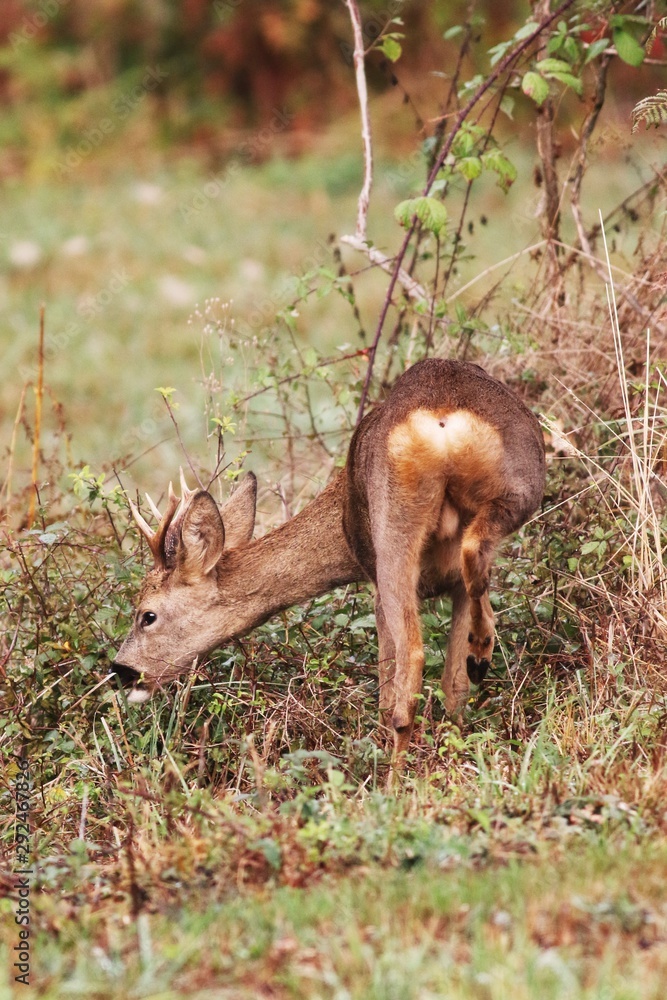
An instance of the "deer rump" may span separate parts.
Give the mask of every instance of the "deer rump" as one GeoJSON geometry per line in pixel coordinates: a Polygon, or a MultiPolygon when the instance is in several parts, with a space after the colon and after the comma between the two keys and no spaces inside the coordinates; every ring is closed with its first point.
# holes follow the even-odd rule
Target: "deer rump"
{"type": "Polygon", "coordinates": [[[430,359],[419,362],[397,379],[386,400],[363,418],[351,440],[346,465],[313,502],[275,531],[251,542],[255,513],[256,480],[249,474],[220,512],[207,491],[189,491],[183,481],[181,506],[170,489],[168,509],[162,519],[153,502],[149,505],[160,522],[154,532],[134,509],[133,513],[157,563],[144,582],[134,626],[118,655],[119,671],[128,670],[134,680],[143,672],[149,680],[168,680],[187,669],[194,658],[253,628],[276,612],[345,583],[368,580],[375,584],[379,655],[380,716],[382,724],[393,734],[395,763],[408,746],[421,685],[424,657],[418,604],[422,598],[448,593],[452,599],[452,621],[443,676],[446,708],[458,714],[468,695],[470,681],[480,683],[490,664],[494,640],[494,618],[488,591],[493,556],[500,540],[523,525],[542,500],[545,478],[543,437],[536,417],[513,392],[475,365],[454,360],[430,359]],[[187,636],[187,648],[177,649],[180,636],[187,636]]]}

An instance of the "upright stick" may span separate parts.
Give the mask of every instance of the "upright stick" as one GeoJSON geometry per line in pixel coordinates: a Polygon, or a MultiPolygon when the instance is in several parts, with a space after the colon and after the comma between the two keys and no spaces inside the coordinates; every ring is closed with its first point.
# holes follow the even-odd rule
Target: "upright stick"
{"type": "Polygon", "coordinates": [[[39,341],[38,352],[38,366],[37,383],[35,387],[35,419],[33,443],[32,476],[32,489],[29,506],[28,523],[29,528],[33,527],[36,511],[36,502],[38,494],[37,483],[41,437],[42,407],[44,379],[44,321],[45,309],[43,303],[40,307],[39,341]]]}

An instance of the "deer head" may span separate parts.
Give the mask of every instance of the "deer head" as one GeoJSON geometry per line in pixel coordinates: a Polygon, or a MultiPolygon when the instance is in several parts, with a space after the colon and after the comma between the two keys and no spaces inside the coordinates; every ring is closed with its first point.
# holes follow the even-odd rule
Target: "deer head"
{"type": "Polygon", "coordinates": [[[129,700],[136,701],[146,700],[153,688],[181,674],[192,666],[198,657],[219,645],[233,630],[220,615],[220,566],[224,554],[250,541],[254,528],[256,500],[256,480],[253,474],[248,474],[221,511],[208,491],[188,489],[181,470],[181,499],[176,496],[170,482],[166,509],[163,515],[147,495],[146,502],[157,521],[157,528],[151,528],[135,505],[131,503],[132,514],[153,556],[154,566],[145,578],[139,595],[132,629],[118,652],[115,669],[123,681],[135,682],[129,700]]]}

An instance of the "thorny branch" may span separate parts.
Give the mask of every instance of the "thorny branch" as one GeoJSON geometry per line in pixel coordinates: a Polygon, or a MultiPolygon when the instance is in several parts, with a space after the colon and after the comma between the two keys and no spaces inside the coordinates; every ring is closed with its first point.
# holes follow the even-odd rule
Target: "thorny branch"
{"type": "MultiPolygon", "coordinates": [[[[546,257],[548,269],[547,279],[550,284],[556,281],[560,274],[557,256],[557,243],[559,237],[561,209],[559,185],[556,167],[556,152],[554,138],[555,104],[553,97],[549,94],[538,109],[536,120],[536,131],[537,149],[541,164],[542,182],[542,194],[539,207],[537,211],[543,236],[547,242],[546,247],[546,257]]],[[[549,12],[550,0],[538,0],[534,8],[534,15],[542,20],[549,12]]],[[[539,55],[540,61],[548,56],[544,45],[539,55]]]]}

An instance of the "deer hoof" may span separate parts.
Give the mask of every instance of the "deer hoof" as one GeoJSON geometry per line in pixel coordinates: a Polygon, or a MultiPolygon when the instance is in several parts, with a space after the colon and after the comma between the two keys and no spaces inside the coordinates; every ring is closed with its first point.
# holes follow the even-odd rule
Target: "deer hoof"
{"type": "Polygon", "coordinates": [[[485,658],[478,660],[472,655],[468,655],[466,664],[468,677],[474,685],[479,685],[484,679],[490,666],[489,660],[485,658]]]}

